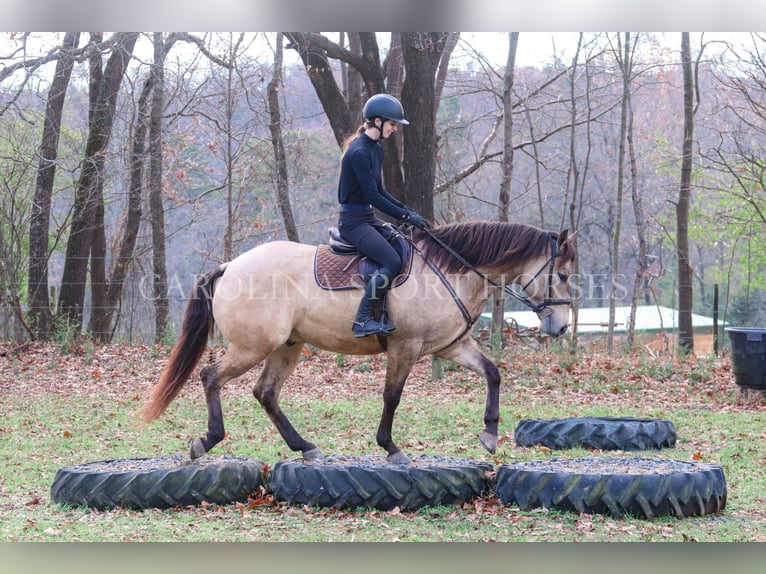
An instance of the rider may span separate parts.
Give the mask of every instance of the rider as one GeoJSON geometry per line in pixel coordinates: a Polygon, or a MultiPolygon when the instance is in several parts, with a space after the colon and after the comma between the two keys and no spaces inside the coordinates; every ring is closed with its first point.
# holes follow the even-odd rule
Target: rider
{"type": "Polygon", "coordinates": [[[384,320],[378,321],[373,318],[373,309],[376,299],[383,296],[392,285],[392,281],[401,271],[403,264],[399,255],[382,233],[383,221],[377,218],[373,211],[373,207],[394,218],[422,229],[429,225],[422,216],[405,205],[384,189],[382,182],[382,168],[384,152],[381,142],[396,132],[399,124],[410,124],[405,118],[402,105],[395,97],[387,94],[377,94],[368,99],[363,109],[364,123],[357,132],[344,143],[338,189],[338,197],[340,204],[339,229],[343,238],[356,246],[358,251],[381,266],[367,283],[352,328],[357,338],[373,335],[390,335],[396,326],[384,320]]]}

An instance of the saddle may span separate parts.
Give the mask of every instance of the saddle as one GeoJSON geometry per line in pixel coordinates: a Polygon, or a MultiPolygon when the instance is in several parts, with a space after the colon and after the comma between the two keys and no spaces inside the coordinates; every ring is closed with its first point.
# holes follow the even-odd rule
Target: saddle
{"type": "MultiPolygon", "coordinates": [[[[330,227],[328,231],[329,237],[328,244],[322,244],[317,247],[314,260],[314,275],[316,282],[323,290],[338,290],[358,288],[364,288],[370,278],[381,266],[358,252],[355,246],[344,239],[341,235],[337,227],[330,227]]],[[[390,244],[396,249],[404,263],[403,271],[395,278],[393,288],[405,283],[410,274],[412,265],[412,248],[409,240],[391,224],[387,223],[382,226],[383,232],[390,244]]]]}

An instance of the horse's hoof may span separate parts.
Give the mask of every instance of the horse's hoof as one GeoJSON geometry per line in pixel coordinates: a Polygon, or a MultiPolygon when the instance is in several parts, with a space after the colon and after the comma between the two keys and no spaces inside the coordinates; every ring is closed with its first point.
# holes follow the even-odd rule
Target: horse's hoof
{"type": "Polygon", "coordinates": [[[387,458],[388,464],[403,466],[410,466],[411,462],[409,458],[403,453],[400,451],[393,454],[389,454],[387,458]]]}
{"type": "Polygon", "coordinates": [[[479,440],[481,444],[489,453],[493,454],[496,452],[498,437],[491,434],[486,431],[481,431],[479,436],[479,440]]]}
{"type": "Polygon", "coordinates": [[[320,462],[324,460],[324,456],[319,448],[314,448],[303,452],[303,458],[308,461],[313,462],[320,462]]]}
{"type": "Polygon", "coordinates": [[[197,437],[191,441],[190,446],[190,455],[191,461],[201,457],[205,455],[207,451],[204,446],[200,437],[197,437]]]}

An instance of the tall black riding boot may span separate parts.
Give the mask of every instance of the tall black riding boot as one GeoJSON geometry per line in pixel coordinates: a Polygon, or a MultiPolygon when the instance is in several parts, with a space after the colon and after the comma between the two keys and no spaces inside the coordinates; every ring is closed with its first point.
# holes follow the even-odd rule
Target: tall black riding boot
{"type": "Polygon", "coordinates": [[[352,328],[357,338],[361,338],[372,335],[380,335],[389,336],[396,327],[392,324],[385,321],[385,317],[381,322],[373,318],[373,312],[376,301],[382,298],[391,285],[390,273],[386,273],[387,269],[374,273],[367,284],[355,319],[352,328]]]}

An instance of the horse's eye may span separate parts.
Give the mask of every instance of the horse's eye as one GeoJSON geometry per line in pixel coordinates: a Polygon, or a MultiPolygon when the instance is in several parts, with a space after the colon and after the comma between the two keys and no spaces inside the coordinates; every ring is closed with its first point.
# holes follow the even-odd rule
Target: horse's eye
{"type": "Polygon", "coordinates": [[[561,282],[567,282],[568,278],[568,274],[563,272],[559,272],[558,275],[559,278],[561,282]]]}

